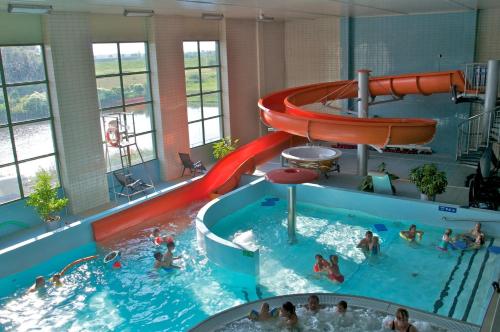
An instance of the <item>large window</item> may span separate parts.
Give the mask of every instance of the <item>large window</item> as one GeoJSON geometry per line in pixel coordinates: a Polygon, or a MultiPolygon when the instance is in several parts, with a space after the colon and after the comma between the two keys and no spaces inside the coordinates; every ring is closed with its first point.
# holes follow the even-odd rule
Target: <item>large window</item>
{"type": "Polygon", "coordinates": [[[43,48],[41,44],[27,46],[0,46],[0,204],[26,197],[31,193],[36,179],[36,173],[43,169],[51,173],[54,185],[58,185],[58,175],[53,131],[52,118],[43,48]]]}
{"type": "Polygon", "coordinates": [[[219,46],[217,41],[187,41],[183,43],[186,87],[188,122],[190,147],[195,147],[219,140],[222,138],[223,129],[222,124],[222,110],[221,91],[219,46]]]}
{"type": "MultiPolygon", "coordinates": [[[[156,159],[155,132],[150,82],[150,72],[147,42],[134,42],[132,43],[99,43],[93,44],[93,49],[99,105],[102,114],[107,114],[119,112],[130,112],[134,113],[135,131],[134,135],[144,161],[156,159]]],[[[121,167],[120,155],[118,149],[109,148],[110,162],[108,166],[108,171],[114,170],[121,167]]],[[[132,164],[136,164],[141,161],[135,149],[130,150],[132,164]]],[[[127,127],[132,130],[132,124],[126,123],[127,127]]],[[[102,127],[102,136],[104,145],[104,132],[102,127]]]]}

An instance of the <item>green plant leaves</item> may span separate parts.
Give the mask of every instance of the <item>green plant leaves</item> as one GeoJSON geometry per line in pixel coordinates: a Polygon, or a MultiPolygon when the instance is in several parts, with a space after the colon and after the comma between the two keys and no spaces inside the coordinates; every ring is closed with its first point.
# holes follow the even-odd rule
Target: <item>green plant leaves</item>
{"type": "Polygon", "coordinates": [[[414,183],[417,187],[421,193],[425,194],[430,197],[445,192],[446,187],[448,183],[447,181],[446,174],[442,171],[438,171],[436,164],[424,164],[424,165],[416,167],[410,170],[409,178],[410,182],[414,183]]]}
{"type": "Polygon", "coordinates": [[[224,157],[231,152],[235,150],[240,139],[236,139],[232,140],[231,137],[226,137],[221,140],[213,144],[213,154],[216,160],[220,159],[224,157]]]}
{"type": "Polygon", "coordinates": [[[28,198],[26,204],[35,208],[36,211],[42,220],[46,221],[50,219],[53,213],[57,212],[66,206],[68,202],[68,198],[58,198],[57,193],[57,188],[51,186],[51,177],[50,173],[44,170],[40,170],[36,175],[37,180],[32,194],[28,198]]]}

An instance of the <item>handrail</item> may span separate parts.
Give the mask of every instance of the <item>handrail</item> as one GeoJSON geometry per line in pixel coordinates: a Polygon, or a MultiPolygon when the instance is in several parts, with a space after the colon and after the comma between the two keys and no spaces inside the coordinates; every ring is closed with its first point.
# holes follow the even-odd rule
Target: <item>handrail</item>
{"type": "Polygon", "coordinates": [[[444,216],[441,219],[445,221],[459,221],[476,222],[474,223],[483,222],[500,222],[500,219],[496,220],[480,219],[471,219],[451,218],[444,216]]]}
{"type": "Polygon", "coordinates": [[[488,111],[484,111],[475,115],[474,115],[463,121],[458,124],[457,126],[460,126],[465,123],[469,121],[475,119],[473,118],[479,117],[488,113],[492,113],[497,111],[500,110],[500,106],[498,106],[493,109],[488,111]]]}

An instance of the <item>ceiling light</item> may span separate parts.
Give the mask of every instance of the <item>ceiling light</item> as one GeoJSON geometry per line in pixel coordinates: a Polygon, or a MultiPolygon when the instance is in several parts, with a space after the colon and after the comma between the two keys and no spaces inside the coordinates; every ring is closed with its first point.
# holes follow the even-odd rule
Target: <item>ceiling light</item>
{"type": "Polygon", "coordinates": [[[154,15],[154,11],[152,10],[133,10],[125,9],[123,15],[129,17],[150,17],[154,15]]]}
{"type": "Polygon", "coordinates": [[[267,16],[262,13],[261,12],[257,18],[257,21],[262,22],[274,22],[274,17],[267,16]]]}
{"type": "Polygon", "coordinates": [[[8,4],[8,12],[11,13],[15,13],[36,14],[50,14],[52,10],[52,6],[50,5],[46,5],[24,4],[19,4],[15,3],[17,4],[8,4]]]}
{"type": "Polygon", "coordinates": [[[225,16],[221,13],[202,13],[202,19],[209,20],[222,20],[224,17],[225,16]]]}

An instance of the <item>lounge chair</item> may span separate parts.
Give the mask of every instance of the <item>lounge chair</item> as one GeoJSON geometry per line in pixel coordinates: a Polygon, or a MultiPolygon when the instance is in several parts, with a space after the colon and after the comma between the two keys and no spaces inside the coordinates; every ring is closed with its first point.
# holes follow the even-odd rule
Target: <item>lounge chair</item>
{"type": "Polygon", "coordinates": [[[130,198],[132,196],[136,194],[145,192],[146,190],[154,188],[151,184],[146,183],[139,179],[134,179],[130,173],[126,173],[122,171],[115,171],[113,173],[115,177],[121,186],[120,195],[126,196],[130,198]]]}
{"type": "Polygon", "coordinates": [[[205,172],[207,170],[206,169],[201,160],[196,162],[192,161],[189,154],[185,153],[179,153],[179,156],[182,162],[183,166],[183,168],[181,176],[184,176],[185,170],[188,169],[190,170],[192,176],[195,176],[197,171],[201,173],[205,172]]]}
{"type": "Polygon", "coordinates": [[[368,174],[372,179],[373,187],[373,191],[374,193],[390,195],[394,195],[395,193],[395,189],[393,185],[392,184],[389,174],[385,173],[386,172],[369,171],[368,174]]]}

